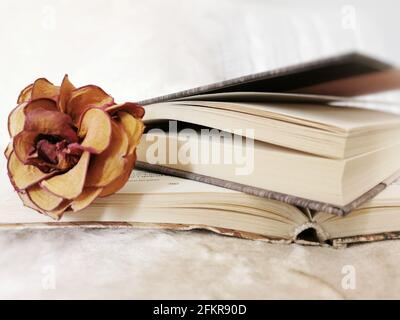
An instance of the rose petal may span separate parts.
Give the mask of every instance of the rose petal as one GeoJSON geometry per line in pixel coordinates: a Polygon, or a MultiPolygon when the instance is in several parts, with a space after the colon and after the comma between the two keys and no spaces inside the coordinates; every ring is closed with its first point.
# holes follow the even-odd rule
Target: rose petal
{"type": "Polygon", "coordinates": [[[62,82],[60,90],[60,95],[58,101],[58,107],[61,112],[65,112],[66,105],[70,98],[71,98],[71,94],[72,92],[75,88],[71,82],[69,80],[68,75],[65,75],[62,82]]]}
{"type": "Polygon", "coordinates": [[[33,185],[54,174],[55,173],[45,173],[41,171],[36,167],[31,165],[24,165],[17,157],[13,151],[8,160],[7,168],[10,179],[16,190],[22,190],[27,188],[33,185]]]}
{"type": "Polygon", "coordinates": [[[43,213],[32,201],[29,197],[26,192],[22,192],[18,191],[17,193],[21,200],[25,206],[38,211],[41,213],[43,213]]]}
{"type": "Polygon", "coordinates": [[[22,102],[26,102],[30,100],[31,100],[31,96],[32,92],[33,84],[31,84],[29,85],[23,89],[19,95],[17,102],[19,104],[24,103],[22,102]]]}
{"type": "Polygon", "coordinates": [[[97,197],[101,192],[103,188],[89,187],[85,187],[83,191],[77,198],[72,201],[71,205],[71,209],[75,212],[79,211],[85,208],[91,204],[97,197]]]}
{"type": "Polygon", "coordinates": [[[42,134],[55,135],[61,137],[69,142],[77,142],[78,138],[76,133],[72,126],[72,122],[70,117],[66,114],[56,111],[51,111],[43,109],[35,109],[28,113],[25,121],[24,130],[29,131],[34,131],[39,132],[42,134]]]}
{"type": "Polygon", "coordinates": [[[28,196],[35,205],[39,208],[45,211],[50,211],[54,210],[60,205],[63,200],[63,198],[56,196],[53,194],[42,188],[38,185],[35,185],[27,189],[27,194],[28,196]]]}
{"type": "Polygon", "coordinates": [[[99,87],[92,85],[81,87],[72,91],[70,99],[65,108],[65,112],[71,116],[73,121],[76,125],[79,123],[81,115],[90,107],[97,107],[104,108],[110,105],[115,104],[113,98],[105,92],[99,87]]]}
{"type": "Polygon", "coordinates": [[[13,141],[9,142],[4,152],[4,154],[7,160],[8,159],[9,159],[10,156],[13,151],[13,141]]]}
{"type": "Polygon", "coordinates": [[[32,89],[31,98],[32,100],[42,98],[48,98],[57,101],[60,89],[58,86],[55,86],[45,78],[38,78],[34,83],[32,89]]]}
{"type": "Polygon", "coordinates": [[[31,154],[35,149],[35,140],[38,135],[38,132],[32,131],[23,131],[14,137],[13,142],[13,147],[15,154],[22,163],[26,164],[26,162],[31,154]]]}
{"type": "Polygon", "coordinates": [[[132,154],[139,143],[141,137],[144,130],[144,125],[142,121],[135,118],[130,114],[126,112],[118,112],[118,116],[120,120],[122,126],[128,136],[129,146],[128,150],[128,154],[132,154]]]}
{"type": "Polygon", "coordinates": [[[41,181],[41,186],[56,195],[62,197],[66,199],[73,199],[77,197],[82,191],[85,182],[90,156],[90,152],[84,152],[81,157],[78,163],[71,169],[67,172],[63,174],[53,177],[47,180],[41,181]]]}
{"type": "Polygon", "coordinates": [[[49,216],[55,220],[60,220],[64,213],[70,206],[71,201],[67,200],[63,200],[59,206],[55,209],[51,211],[47,211],[43,212],[45,214],[49,216]]]}
{"type": "Polygon", "coordinates": [[[28,102],[24,109],[24,111],[25,115],[26,115],[33,111],[38,109],[42,109],[50,111],[58,111],[57,105],[55,101],[47,98],[39,98],[41,99],[30,100],[32,101],[28,102]]]}
{"type": "Polygon", "coordinates": [[[145,111],[143,107],[138,104],[131,102],[125,102],[125,103],[113,105],[106,108],[105,109],[108,113],[112,115],[119,111],[124,111],[129,113],[133,116],[138,119],[142,119],[145,113],[145,111]]]}
{"type": "Polygon", "coordinates": [[[127,156],[127,161],[125,165],[123,174],[122,175],[118,177],[108,185],[104,187],[100,195],[98,196],[102,197],[105,197],[115,193],[116,192],[122,188],[126,183],[128,181],[134,166],[136,159],[136,154],[134,151],[134,153],[127,156]]]}
{"type": "Polygon", "coordinates": [[[78,136],[84,139],[81,144],[82,147],[87,150],[90,150],[91,153],[98,154],[102,152],[109,146],[111,139],[112,132],[111,123],[111,119],[109,115],[104,111],[100,109],[96,108],[89,109],[83,114],[80,128],[78,132],[78,136]]]}
{"type": "Polygon", "coordinates": [[[112,142],[108,148],[102,153],[93,157],[88,172],[87,180],[85,185],[95,187],[103,187],[109,184],[123,173],[126,161],[125,155],[126,156],[128,149],[128,140],[127,135],[121,126],[112,120],[112,136],[111,140],[112,142]]]}
{"type": "Polygon", "coordinates": [[[24,102],[12,110],[8,118],[8,129],[10,137],[13,137],[23,130],[25,121],[25,116],[24,109],[28,103],[24,102]]]}

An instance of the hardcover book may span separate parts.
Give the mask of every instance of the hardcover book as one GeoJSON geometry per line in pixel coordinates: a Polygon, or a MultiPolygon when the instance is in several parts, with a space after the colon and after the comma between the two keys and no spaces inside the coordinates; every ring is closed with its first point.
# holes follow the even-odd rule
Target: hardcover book
{"type": "MultiPolygon", "coordinates": [[[[351,96],[365,94],[400,87],[400,71],[389,65],[359,54],[349,54],[306,64],[247,76],[144,101],[146,116],[147,133],[138,149],[138,168],[213,184],[311,209],[339,215],[345,215],[383,190],[386,184],[382,182],[394,175],[400,168],[400,145],[397,138],[400,133],[400,116],[376,110],[370,108],[388,109],[381,103],[364,101],[351,96]],[[205,145],[209,143],[198,133],[205,128],[217,129],[253,140],[252,155],[255,161],[249,174],[236,174],[237,165],[221,161],[204,163],[191,159],[180,160],[170,146],[187,149],[186,145],[205,145]],[[165,128],[167,120],[178,120],[182,128],[191,128],[198,132],[184,138],[177,132],[153,130],[165,128]],[[157,151],[158,157],[150,156],[154,144],[168,146],[157,151]]],[[[211,142],[209,149],[221,153],[227,149],[234,153],[237,147],[232,138],[211,142]]],[[[199,153],[189,149],[188,153],[199,153]]]]}

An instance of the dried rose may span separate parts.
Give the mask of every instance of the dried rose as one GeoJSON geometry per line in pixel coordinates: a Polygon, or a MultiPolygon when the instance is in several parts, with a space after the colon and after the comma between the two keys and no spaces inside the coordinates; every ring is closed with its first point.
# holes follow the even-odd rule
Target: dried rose
{"type": "Polygon", "coordinates": [[[25,205],[56,219],[60,219],[66,210],[78,211],[86,207],[97,197],[107,196],[119,190],[127,181],[135,163],[136,157],[136,149],[144,129],[142,118],[145,112],[142,107],[134,103],[115,104],[113,98],[97,86],[91,85],[75,88],[66,75],[63,80],[61,86],[56,86],[42,78],[22,90],[18,99],[18,106],[9,114],[8,124],[9,134],[12,139],[5,152],[8,162],[8,174],[15,189],[25,205]]]}

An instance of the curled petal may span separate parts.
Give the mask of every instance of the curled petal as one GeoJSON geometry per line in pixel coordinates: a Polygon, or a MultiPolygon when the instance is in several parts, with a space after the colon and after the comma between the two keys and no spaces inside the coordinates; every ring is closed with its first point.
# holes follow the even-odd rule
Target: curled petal
{"type": "Polygon", "coordinates": [[[58,86],[55,86],[45,78],[38,78],[33,84],[32,90],[31,97],[32,100],[42,98],[48,98],[57,101],[60,89],[58,86]]]}
{"type": "Polygon", "coordinates": [[[62,203],[63,199],[63,198],[56,196],[53,194],[42,188],[38,185],[35,185],[27,189],[27,194],[32,202],[39,208],[45,211],[50,211],[54,210],[62,203]]]}
{"type": "Polygon", "coordinates": [[[97,187],[103,187],[109,184],[123,173],[126,161],[126,157],[128,150],[128,139],[127,135],[121,126],[117,123],[113,121],[112,124],[112,136],[111,140],[112,142],[106,150],[100,154],[93,157],[92,162],[89,168],[86,184],[86,186],[97,187]]]}
{"type": "Polygon", "coordinates": [[[105,108],[110,105],[114,104],[114,99],[100,88],[100,87],[92,85],[81,87],[76,89],[71,92],[71,96],[65,108],[65,112],[71,116],[73,121],[76,125],[79,123],[81,115],[85,112],[88,108],[93,107],[105,108]]]}
{"type": "Polygon", "coordinates": [[[24,111],[25,115],[26,115],[35,110],[40,109],[51,111],[58,111],[57,105],[55,101],[47,98],[39,98],[41,99],[30,100],[32,101],[28,102],[24,109],[24,111]]]}
{"type": "Polygon", "coordinates": [[[11,142],[13,141],[9,142],[4,152],[4,154],[7,160],[8,159],[9,159],[10,156],[13,151],[13,142],[11,142]]]}
{"type": "Polygon", "coordinates": [[[95,108],[88,109],[83,115],[80,128],[77,135],[81,138],[84,138],[81,144],[84,150],[89,150],[95,154],[99,154],[105,150],[109,146],[111,139],[112,132],[111,123],[111,118],[106,112],[101,109],[95,108]]]}
{"type": "Polygon", "coordinates": [[[17,193],[21,200],[25,206],[35,210],[41,213],[43,213],[32,201],[29,197],[25,191],[18,191],[17,193]]]}
{"type": "Polygon", "coordinates": [[[145,127],[142,121],[135,118],[130,114],[126,112],[118,112],[118,116],[120,120],[122,126],[128,136],[129,146],[128,150],[128,154],[132,154],[139,143],[143,132],[145,127]]]}
{"type": "Polygon", "coordinates": [[[69,142],[77,142],[78,138],[72,124],[71,118],[67,115],[63,113],[56,111],[51,111],[43,109],[35,109],[26,115],[24,130],[29,131],[34,131],[42,133],[40,134],[56,135],[65,139],[69,142]]]}
{"type": "Polygon", "coordinates": [[[13,149],[15,153],[15,154],[21,162],[25,164],[29,157],[35,149],[35,140],[38,135],[38,133],[34,131],[23,131],[14,137],[13,142],[13,149]]]}
{"type": "Polygon", "coordinates": [[[49,216],[55,220],[60,220],[66,210],[70,207],[71,201],[69,200],[63,200],[59,206],[55,209],[50,211],[43,211],[41,212],[49,216]]]}
{"type": "Polygon", "coordinates": [[[134,166],[136,159],[136,154],[135,152],[132,154],[128,155],[126,159],[127,159],[122,175],[116,178],[116,179],[106,186],[105,186],[100,194],[100,197],[105,197],[115,193],[116,192],[122,188],[126,183],[128,181],[134,166]]]}
{"type": "Polygon", "coordinates": [[[16,135],[24,129],[25,118],[24,108],[26,107],[27,103],[28,102],[24,102],[16,107],[16,108],[12,110],[8,118],[8,129],[10,137],[14,137],[16,135]]]}
{"type": "Polygon", "coordinates": [[[50,192],[60,197],[67,199],[73,199],[79,196],[82,191],[85,181],[90,158],[90,152],[84,152],[76,165],[71,169],[67,172],[63,174],[55,176],[47,180],[41,181],[41,186],[50,192]]]}
{"type": "Polygon", "coordinates": [[[71,202],[71,209],[75,212],[79,211],[85,208],[91,204],[98,196],[101,192],[103,188],[90,187],[86,187],[80,195],[75,199],[71,202]]]}
{"type": "Polygon", "coordinates": [[[125,102],[125,103],[113,105],[108,107],[105,109],[108,113],[112,115],[120,111],[124,111],[131,114],[133,116],[138,119],[142,119],[145,113],[145,111],[143,107],[138,104],[130,102],[125,102]]]}
{"type": "Polygon", "coordinates": [[[31,165],[24,165],[17,157],[13,151],[8,160],[7,168],[10,179],[14,186],[18,190],[23,190],[41,181],[46,178],[50,177],[54,173],[45,173],[40,170],[36,167],[31,165]]]}
{"type": "Polygon", "coordinates": [[[71,82],[69,80],[68,75],[65,75],[62,82],[60,90],[60,95],[58,101],[58,107],[61,112],[65,112],[66,106],[66,105],[71,97],[71,94],[72,92],[75,88],[71,82]]]}
{"type": "Polygon", "coordinates": [[[19,95],[17,102],[19,104],[23,103],[24,102],[30,101],[31,99],[33,84],[31,84],[29,85],[23,89],[19,95]]]}

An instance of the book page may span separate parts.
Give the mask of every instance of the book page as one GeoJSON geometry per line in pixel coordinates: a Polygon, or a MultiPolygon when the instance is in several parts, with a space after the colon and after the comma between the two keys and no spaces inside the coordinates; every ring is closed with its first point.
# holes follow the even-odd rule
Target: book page
{"type": "Polygon", "coordinates": [[[352,103],[343,101],[335,105],[315,103],[286,103],[280,102],[276,103],[267,101],[263,102],[234,102],[212,101],[199,101],[180,101],[172,102],[176,105],[185,105],[202,106],[212,108],[216,111],[219,110],[232,111],[255,116],[279,120],[309,126],[326,130],[340,129],[346,131],[366,129],[378,129],[385,126],[396,125],[400,125],[400,117],[394,114],[383,112],[382,107],[379,107],[380,111],[372,110],[370,102],[368,108],[362,108],[366,103],[360,101],[358,104],[355,99],[352,103]]]}
{"type": "Polygon", "coordinates": [[[219,187],[212,185],[191,180],[170,176],[134,169],[127,183],[118,193],[169,193],[208,193],[212,192],[225,193],[237,193],[237,191],[219,187]]]}

